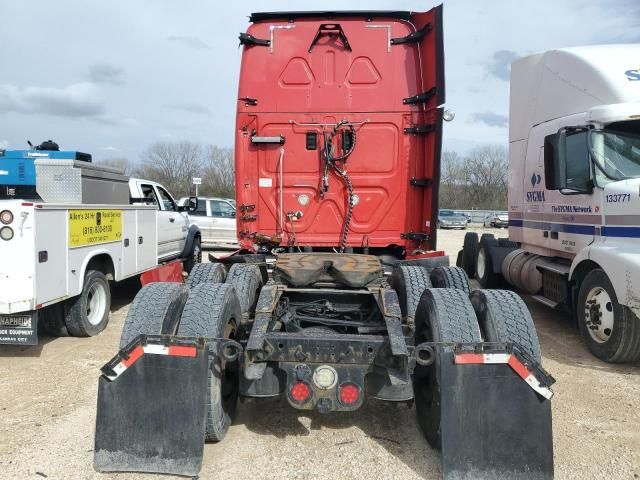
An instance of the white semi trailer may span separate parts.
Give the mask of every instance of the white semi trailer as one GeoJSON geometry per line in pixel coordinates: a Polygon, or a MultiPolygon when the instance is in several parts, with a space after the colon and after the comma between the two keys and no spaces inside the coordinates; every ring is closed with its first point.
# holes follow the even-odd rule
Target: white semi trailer
{"type": "Polygon", "coordinates": [[[554,50],[520,59],[512,63],[511,78],[509,148],[510,168],[508,194],[509,218],[509,241],[484,236],[479,243],[473,234],[468,234],[461,258],[467,272],[476,275],[483,288],[504,281],[533,295],[535,299],[553,308],[565,308],[572,312],[589,350],[600,359],[610,362],[632,362],[640,359],[640,44],[581,47],[554,50]]]}

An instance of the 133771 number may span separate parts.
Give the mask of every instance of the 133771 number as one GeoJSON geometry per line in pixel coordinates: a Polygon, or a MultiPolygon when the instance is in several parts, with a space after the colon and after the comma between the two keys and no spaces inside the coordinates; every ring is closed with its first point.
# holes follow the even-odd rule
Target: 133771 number
{"type": "Polygon", "coordinates": [[[604,197],[606,197],[606,202],[609,203],[616,203],[629,202],[631,198],[631,194],[629,193],[623,193],[621,194],[608,194],[604,197]]]}

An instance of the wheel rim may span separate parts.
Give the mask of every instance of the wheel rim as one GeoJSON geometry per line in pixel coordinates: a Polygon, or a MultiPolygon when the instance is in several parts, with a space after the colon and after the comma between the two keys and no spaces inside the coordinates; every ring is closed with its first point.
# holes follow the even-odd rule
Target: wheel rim
{"type": "Polygon", "coordinates": [[[486,259],[485,255],[484,250],[483,248],[480,248],[478,252],[478,258],[476,267],[476,271],[478,278],[483,278],[485,273],[485,267],[486,259]]]}
{"type": "Polygon", "coordinates": [[[592,339],[598,343],[604,343],[608,341],[612,334],[614,323],[614,317],[613,304],[610,296],[604,288],[599,286],[591,289],[586,296],[585,305],[585,321],[587,329],[592,339]]]}
{"type": "Polygon", "coordinates": [[[193,257],[195,263],[201,263],[202,257],[202,252],[199,244],[196,244],[194,247],[193,257]]]}
{"type": "Polygon", "coordinates": [[[87,296],[86,309],[86,316],[89,323],[95,326],[100,324],[103,320],[107,301],[107,295],[103,285],[99,283],[93,283],[89,289],[87,296]]]}

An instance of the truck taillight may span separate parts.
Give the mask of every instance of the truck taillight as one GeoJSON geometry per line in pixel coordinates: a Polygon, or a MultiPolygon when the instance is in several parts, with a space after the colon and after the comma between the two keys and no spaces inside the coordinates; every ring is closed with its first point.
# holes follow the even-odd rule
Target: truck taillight
{"type": "Polygon", "coordinates": [[[0,214],[0,222],[3,224],[8,225],[13,222],[14,217],[11,211],[7,210],[3,210],[0,214]]]}
{"type": "Polygon", "coordinates": [[[340,402],[345,405],[349,406],[354,405],[359,401],[361,393],[361,389],[356,385],[351,383],[347,383],[340,386],[339,393],[340,402]]]}
{"type": "Polygon", "coordinates": [[[310,386],[306,383],[301,381],[293,384],[290,389],[290,396],[293,401],[299,403],[305,403],[311,396],[311,390],[310,386]]]}

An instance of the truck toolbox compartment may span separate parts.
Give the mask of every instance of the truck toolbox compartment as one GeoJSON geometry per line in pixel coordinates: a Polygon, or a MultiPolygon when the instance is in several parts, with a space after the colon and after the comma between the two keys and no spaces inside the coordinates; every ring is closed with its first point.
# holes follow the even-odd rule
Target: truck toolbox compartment
{"type": "Polygon", "coordinates": [[[114,204],[125,205],[129,203],[129,178],[116,169],[76,160],[55,160],[41,159],[35,161],[36,171],[36,190],[45,203],[96,204],[114,204]]]}

